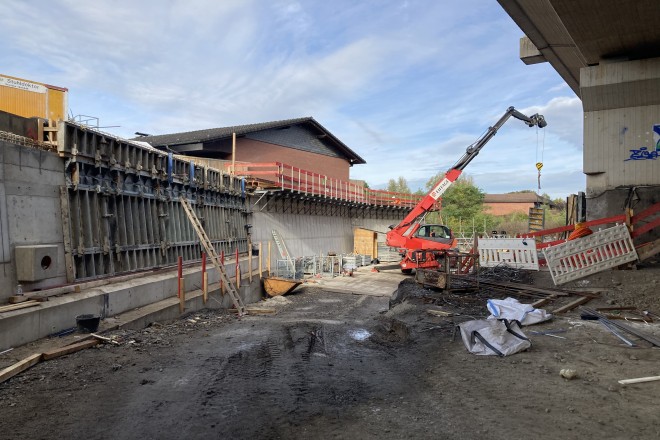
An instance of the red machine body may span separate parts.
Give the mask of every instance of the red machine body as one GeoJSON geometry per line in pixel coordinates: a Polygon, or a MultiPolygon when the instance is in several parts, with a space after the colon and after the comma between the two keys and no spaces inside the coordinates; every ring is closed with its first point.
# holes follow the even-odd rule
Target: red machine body
{"type": "Polygon", "coordinates": [[[518,111],[513,107],[509,107],[495,125],[489,128],[485,134],[467,148],[465,153],[459,160],[431,190],[411,211],[398,225],[392,226],[386,236],[386,245],[399,249],[402,256],[400,264],[402,272],[409,273],[415,268],[435,268],[439,266],[439,260],[443,258],[446,251],[457,247],[457,241],[449,228],[443,225],[431,224],[424,224],[424,220],[427,214],[433,211],[436,204],[444,193],[460,176],[465,167],[476,157],[485,144],[492,138],[506,121],[511,117],[521,120],[530,127],[536,126],[543,129],[547,124],[543,116],[538,114],[527,116],[518,111]]]}

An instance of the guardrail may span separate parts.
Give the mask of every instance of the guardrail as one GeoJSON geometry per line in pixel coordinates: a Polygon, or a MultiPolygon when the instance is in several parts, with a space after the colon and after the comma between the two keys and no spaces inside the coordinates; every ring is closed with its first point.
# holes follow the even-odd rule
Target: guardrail
{"type": "Polygon", "coordinates": [[[320,197],[371,205],[408,208],[416,206],[423,197],[423,195],[412,194],[370,189],[359,184],[334,178],[278,162],[270,162],[268,163],[229,163],[225,165],[229,173],[234,175],[257,179],[262,183],[267,182],[282,190],[288,190],[320,197]]]}
{"type": "MultiPolygon", "coordinates": [[[[631,216],[625,214],[593,220],[581,223],[583,226],[588,227],[604,225],[615,225],[620,223],[624,223],[632,229],[631,237],[636,238],[660,226],[660,202],[652,205],[640,212],[631,216]]],[[[523,238],[530,238],[543,237],[575,231],[576,225],[571,225],[565,226],[528,233],[518,235],[523,238]]],[[[566,242],[565,238],[555,240],[537,243],[537,249],[542,249],[560,244],[566,242]]]]}

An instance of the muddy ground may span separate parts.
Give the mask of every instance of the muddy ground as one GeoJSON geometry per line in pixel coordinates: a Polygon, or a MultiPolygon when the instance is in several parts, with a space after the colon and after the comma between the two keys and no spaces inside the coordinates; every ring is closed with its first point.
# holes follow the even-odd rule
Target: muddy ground
{"type": "MultiPolygon", "coordinates": [[[[630,349],[595,322],[581,320],[577,310],[524,331],[567,330],[555,337],[529,335],[533,346],[527,351],[503,358],[469,355],[453,327],[465,320],[486,315],[485,300],[490,294],[449,294],[421,288],[408,277],[398,286],[403,300],[390,309],[389,298],[328,292],[320,286],[305,287],[275,303],[277,314],[250,316],[240,319],[225,311],[202,311],[170,323],[156,324],[141,331],[114,331],[120,345],[104,345],[40,364],[0,385],[0,437],[4,439],[109,439],[258,438],[503,439],[519,438],[562,439],[660,439],[660,382],[621,386],[618,379],[660,375],[660,351],[642,342],[630,349]],[[437,317],[426,313],[429,307],[461,314],[453,317],[437,317]],[[559,371],[568,368],[576,370],[578,376],[570,381],[561,377],[559,371]]],[[[604,295],[587,306],[634,305],[660,313],[660,264],[633,271],[607,271],[566,287],[601,288],[604,295]]],[[[660,338],[660,323],[630,324],[660,338]]],[[[551,285],[547,272],[536,276],[536,285],[551,285]]]]}

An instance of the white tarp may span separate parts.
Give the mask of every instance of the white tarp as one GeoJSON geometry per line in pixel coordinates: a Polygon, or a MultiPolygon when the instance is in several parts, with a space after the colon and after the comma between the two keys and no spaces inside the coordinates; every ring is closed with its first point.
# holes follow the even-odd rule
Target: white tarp
{"type": "Polygon", "coordinates": [[[524,326],[546,321],[552,318],[552,314],[547,313],[544,309],[535,309],[531,304],[522,304],[517,299],[509,297],[503,300],[491,299],[487,300],[487,308],[491,314],[487,319],[498,319],[515,320],[524,326]]]}
{"type": "Polygon", "coordinates": [[[516,322],[509,322],[501,320],[472,320],[460,324],[460,328],[462,339],[469,352],[478,355],[489,355],[506,356],[525,350],[531,346],[531,342],[524,334],[516,322]]]}

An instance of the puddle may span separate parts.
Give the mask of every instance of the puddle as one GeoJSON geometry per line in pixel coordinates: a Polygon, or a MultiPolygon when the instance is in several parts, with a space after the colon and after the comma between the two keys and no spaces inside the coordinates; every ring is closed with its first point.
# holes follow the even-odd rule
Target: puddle
{"type": "Polygon", "coordinates": [[[349,331],[349,335],[354,339],[358,341],[363,341],[367,339],[371,334],[370,332],[364,329],[355,329],[357,330],[353,330],[349,331]]]}

